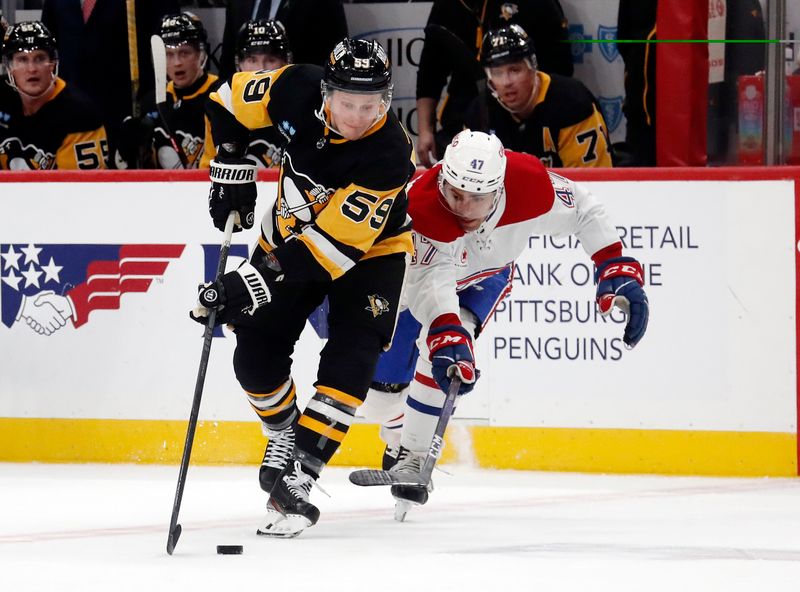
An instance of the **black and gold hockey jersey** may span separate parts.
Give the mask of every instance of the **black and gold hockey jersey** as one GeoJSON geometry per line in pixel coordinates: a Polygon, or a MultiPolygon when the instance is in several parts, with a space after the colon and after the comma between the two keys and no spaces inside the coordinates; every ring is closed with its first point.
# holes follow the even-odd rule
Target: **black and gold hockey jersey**
{"type": "MultiPolygon", "coordinates": [[[[497,135],[507,149],[536,155],[546,167],[612,167],[606,125],[592,94],[579,80],[554,74],[550,75],[538,70],[539,89],[533,100],[535,106],[531,115],[523,120],[510,113],[494,98],[488,95],[488,132],[497,135]]],[[[466,124],[472,129],[481,129],[478,99],[472,103],[466,124]]]]}
{"type": "Polygon", "coordinates": [[[238,73],[211,95],[208,107],[215,144],[236,143],[240,146],[248,145],[249,131],[271,126],[281,132],[287,142],[283,153],[276,204],[263,220],[259,245],[265,250],[274,252],[289,279],[338,279],[362,259],[397,253],[412,253],[412,245],[405,187],[415,169],[412,141],[391,110],[380,119],[359,140],[349,141],[332,132],[324,123],[331,116],[322,107],[320,88],[323,70],[317,66],[301,64],[270,71],[238,73]]]}
{"type": "Polygon", "coordinates": [[[33,115],[24,115],[22,101],[18,94],[5,84],[0,101],[0,169],[12,170],[77,169],[105,169],[108,149],[107,138],[98,110],[87,96],[57,77],[53,96],[33,115]]]}
{"type": "MultiPolygon", "coordinates": [[[[205,73],[195,83],[184,89],[177,89],[171,80],[167,86],[167,122],[175,137],[176,142],[181,146],[188,162],[187,168],[196,168],[200,165],[205,143],[207,123],[205,116],[205,103],[209,95],[218,85],[218,77],[212,74],[205,73]]],[[[154,156],[156,167],[164,169],[181,168],[179,156],[173,148],[168,134],[156,111],[150,114],[155,120],[153,142],[154,156]]]]}
{"type": "MultiPolygon", "coordinates": [[[[275,127],[266,127],[257,129],[251,131],[245,157],[251,161],[260,168],[276,168],[280,166],[283,149],[287,141],[275,127]]],[[[217,154],[210,130],[210,126],[207,125],[204,151],[201,159],[200,168],[209,168],[210,162],[217,154]]]]}

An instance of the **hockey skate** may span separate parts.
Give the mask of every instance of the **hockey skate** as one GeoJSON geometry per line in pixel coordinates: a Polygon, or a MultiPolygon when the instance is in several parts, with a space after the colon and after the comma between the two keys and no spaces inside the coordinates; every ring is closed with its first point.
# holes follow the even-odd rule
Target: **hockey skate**
{"type": "Polygon", "coordinates": [[[314,478],[303,471],[300,461],[295,460],[282,470],[276,481],[267,504],[267,524],[256,532],[260,535],[287,538],[291,538],[297,536],[304,530],[318,521],[320,513],[318,508],[309,502],[309,493],[314,485],[324,492],[316,483],[314,478]]]}
{"type": "Polygon", "coordinates": [[[384,450],[382,460],[382,470],[387,471],[392,470],[397,463],[400,450],[400,447],[394,447],[388,444],[387,444],[384,450]]]}
{"type": "MultiPolygon", "coordinates": [[[[432,481],[425,485],[392,485],[391,494],[396,499],[395,510],[395,519],[402,522],[410,509],[415,506],[426,504],[430,493],[433,489],[432,481]]],[[[399,475],[419,475],[425,458],[406,449],[401,446],[397,461],[392,470],[399,475]]]]}
{"type": "Polygon", "coordinates": [[[287,465],[292,458],[295,440],[294,423],[282,430],[276,430],[265,426],[264,432],[268,440],[259,473],[259,480],[261,489],[270,494],[279,474],[287,465]]]}

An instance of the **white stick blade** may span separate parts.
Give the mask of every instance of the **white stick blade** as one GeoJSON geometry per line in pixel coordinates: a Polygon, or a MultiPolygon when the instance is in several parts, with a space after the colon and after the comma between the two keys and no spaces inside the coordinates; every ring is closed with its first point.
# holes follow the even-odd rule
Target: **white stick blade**
{"type": "Polygon", "coordinates": [[[159,35],[151,35],[151,52],[153,61],[155,84],[155,95],[157,104],[166,102],[167,71],[166,66],[166,49],[163,41],[159,35]]]}

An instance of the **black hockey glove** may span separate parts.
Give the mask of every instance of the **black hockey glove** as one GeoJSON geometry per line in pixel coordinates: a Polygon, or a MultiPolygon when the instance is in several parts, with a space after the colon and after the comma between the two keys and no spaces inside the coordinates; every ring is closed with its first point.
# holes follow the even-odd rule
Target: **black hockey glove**
{"type": "Polygon", "coordinates": [[[254,314],[255,310],[271,301],[272,295],[269,284],[279,281],[283,278],[279,262],[270,252],[258,259],[255,266],[248,262],[243,263],[237,270],[223,274],[217,281],[199,285],[198,303],[190,313],[190,318],[202,324],[206,324],[206,319],[211,309],[217,308],[216,325],[227,323],[240,313],[254,314]]]}
{"type": "Polygon", "coordinates": [[[212,184],[209,194],[209,211],[216,228],[223,231],[229,212],[236,210],[239,215],[234,232],[252,228],[254,224],[254,211],[257,194],[256,183],[256,175],[257,167],[252,161],[242,158],[224,157],[220,155],[210,163],[210,176],[212,184]]]}
{"type": "Polygon", "coordinates": [[[109,163],[111,167],[118,169],[125,169],[144,168],[147,160],[146,154],[153,142],[154,123],[153,119],[147,116],[136,118],[128,115],[122,122],[116,131],[116,140],[110,146],[110,152],[109,163]]]}

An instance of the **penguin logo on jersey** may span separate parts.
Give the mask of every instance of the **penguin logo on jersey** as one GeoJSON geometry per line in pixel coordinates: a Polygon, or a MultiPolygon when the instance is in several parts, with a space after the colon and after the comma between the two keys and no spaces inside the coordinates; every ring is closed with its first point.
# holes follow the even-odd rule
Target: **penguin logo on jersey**
{"type": "MultiPolygon", "coordinates": [[[[309,177],[295,170],[290,155],[285,153],[277,207],[280,217],[285,220],[293,219],[301,225],[312,223],[319,209],[315,210],[314,205],[325,205],[334,190],[326,188],[316,183],[309,177]]],[[[290,233],[294,224],[288,224],[286,228],[290,233]]]]}
{"type": "Polygon", "coordinates": [[[23,145],[21,140],[16,137],[10,137],[0,142],[0,155],[6,155],[8,163],[8,170],[45,170],[53,167],[55,160],[55,155],[48,153],[32,144],[23,145]]]}
{"type": "Polygon", "coordinates": [[[364,309],[373,313],[373,317],[376,318],[382,314],[389,311],[389,303],[387,299],[378,295],[367,295],[369,305],[364,309]]]}

